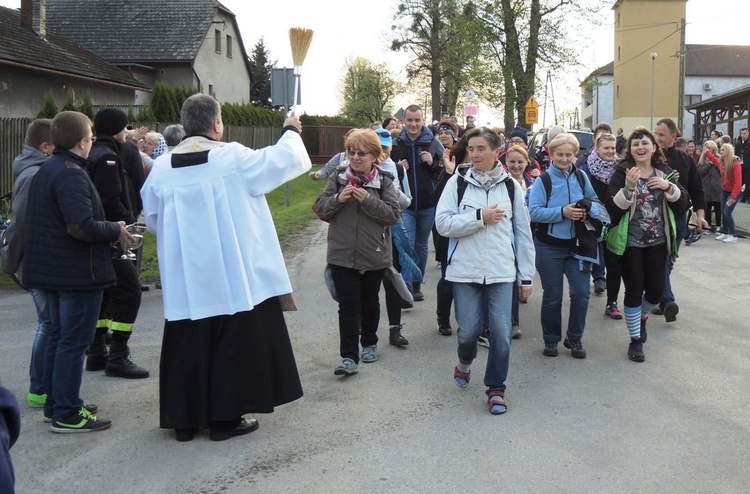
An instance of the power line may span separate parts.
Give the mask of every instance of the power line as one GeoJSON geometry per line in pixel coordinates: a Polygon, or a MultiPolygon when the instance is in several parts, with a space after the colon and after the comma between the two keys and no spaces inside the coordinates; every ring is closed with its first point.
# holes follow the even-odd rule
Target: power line
{"type": "Polygon", "coordinates": [[[634,60],[655,47],[664,41],[665,41],[675,34],[680,32],[681,28],[678,27],[677,29],[665,37],[636,55],[625,61],[619,64],[614,66],[614,68],[618,68],[634,60]]]}

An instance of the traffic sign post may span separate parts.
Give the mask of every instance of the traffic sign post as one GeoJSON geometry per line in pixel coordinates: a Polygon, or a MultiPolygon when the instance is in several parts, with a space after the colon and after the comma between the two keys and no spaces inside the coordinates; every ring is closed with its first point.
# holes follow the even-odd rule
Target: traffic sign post
{"type": "Polygon", "coordinates": [[[526,114],[525,123],[528,125],[530,125],[538,123],[538,108],[540,107],[532,95],[527,101],[525,105],[525,116],[526,114]]]}

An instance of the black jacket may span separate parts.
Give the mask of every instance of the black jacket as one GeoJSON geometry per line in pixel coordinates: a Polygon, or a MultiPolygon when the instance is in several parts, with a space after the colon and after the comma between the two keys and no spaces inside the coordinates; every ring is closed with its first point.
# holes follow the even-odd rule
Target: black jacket
{"type": "Polygon", "coordinates": [[[627,138],[622,134],[621,134],[617,136],[616,141],[616,152],[618,155],[622,155],[625,148],[627,144],[627,138]]]}
{"type": "Polygon", "coordinates": [[[131,205],[128,190],[128,186],[125,176],[125,170],[120,155],[123,145],[110,136],[98,135],[89,155],[89,173],[99,195],[108,221],[125,221],[128,225],[136,220],[131,205]]]}
{"type": "Polygon", "coordinates": [[[145,181],[145,177],[143,163],[137,146],[130,141],[126,141],[121,147],[121,151],[120,156],[124,169],[131,209],[131,211],[136,218],[144,208],[143,207],[140,191],[145,181]]]}
{"type": "Polygon", "coordinates": [[[430,130],[423,126],[420,136],[414,141],[410,140],[404,128],[391,149],[391,159],[396,163],[405,158],[410,166],[406,173],[412,195],[412,202],[408,209],[415,211],[427,209],[435,206],[436,202],[431,197],[434,184],[442,168],[441,163],[444,149],[439,140],[435,138],[430,130]],[[433,164],[429,165],[420,159],[421,151],[427,151],[433,156],[433,164]]]}
{"type": "Polygon", "coordinates": [[[112,264],[110,243],[118,240],[120,228],[117,223],[105,221],[103,208],[98,194],[85,169],[87,164],[85,160],[66,150],[56,151],[53,157],[46,161],[36,174],[29,189],[26,218],[25,245],[23,260],[23,283],[25,288],[34,288],[54,291],[65,290],[87,290],[98,289],[113,285],[116,279],[112,264]]]}
{"type": "Polygon", "coordinates": [[[671,148],[664,150],[669,168],[679,173],[679,177],[678,181],[688,193],[694,210],[706,210],[706,205],[704,192],[701,179],[695,162],[691,156],[673,146],[671,148]]]}

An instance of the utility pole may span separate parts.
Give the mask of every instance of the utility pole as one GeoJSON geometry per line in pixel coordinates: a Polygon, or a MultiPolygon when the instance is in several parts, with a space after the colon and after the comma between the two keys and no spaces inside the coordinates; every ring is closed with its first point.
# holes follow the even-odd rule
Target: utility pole
{"type": "Polygon", "coordinates": [[[679,90],[678,99],[678,120],[677,125],[683,135],[686,135],[685,130],[683,127],[684,121],[685,75],[686,42],[685,38],[686,34],[686,22],[684,17],[681,21],[681,33],[679,59],[679,77],[678,92],[679,90]]]}

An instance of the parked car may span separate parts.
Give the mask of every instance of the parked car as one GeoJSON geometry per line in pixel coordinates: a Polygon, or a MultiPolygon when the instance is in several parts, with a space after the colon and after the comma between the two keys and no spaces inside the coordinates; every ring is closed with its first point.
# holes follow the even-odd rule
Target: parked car
{"type": "MultiPolygon", "coordinates": [[[[530,158],[534,160],[537,153],[547,144],[547,128],[542,128],[534,134],[529,143],[529,150],[530,158]]],[[[577,156],[581,155],[593,147],[594,145],[592,132],[576,130],[567,130],[567,132],[574,135],[577,139],[579,143],[579,151],[577,156]]]]}

